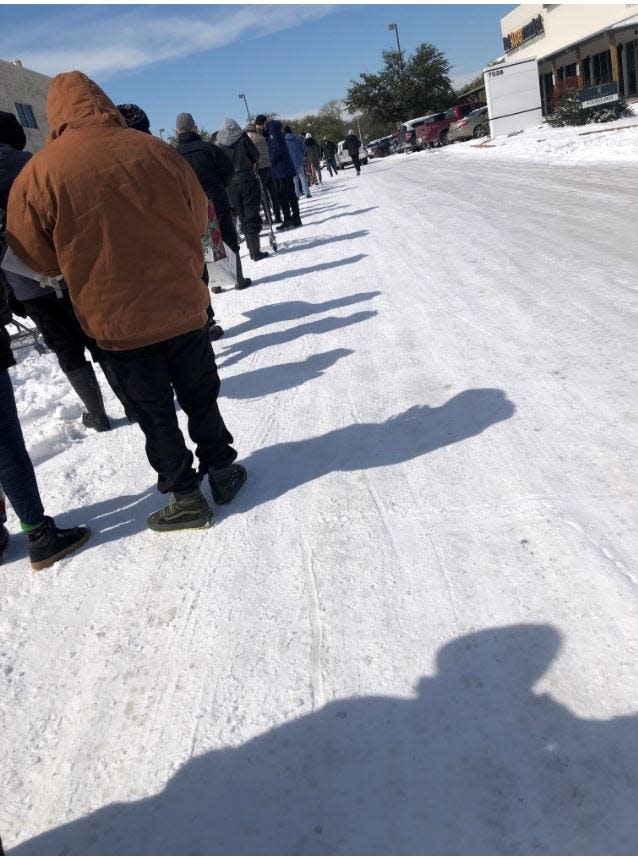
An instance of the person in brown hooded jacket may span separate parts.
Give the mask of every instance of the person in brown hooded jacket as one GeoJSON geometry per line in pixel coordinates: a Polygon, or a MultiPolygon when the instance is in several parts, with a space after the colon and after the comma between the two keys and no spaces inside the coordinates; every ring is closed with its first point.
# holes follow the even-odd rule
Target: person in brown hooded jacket
{"type": "Polygon", "coordinates": [[[161,531],[212,526],[215,518],[200,489],[192,458],[177,424],[173,391],[189,420],[189,433],[197,448],[200,475],[208,473],[214,501],[220,505],[233,499],[247,478],[245,469],[234,462],[237,455],[217,405],[220,382],[206,324],[209,298],[201,277],[204,261],[201,239],[207,225],[207,199],[193,170],[169,144],[126,127],[125,120],[105,93],[80,71],[56,75],[49,89],[47,113],[50,132],[47,145],[28,162],[14,183],[8,205],[7,239],[14,252],[34,271],[52,276],[63,273],[77,317],[85,331],[110,353],[112,368],[134,406],[144,435],[149,462],[158,473],[158,490],[175,495],[166,507],[148,517],[149,527],[161,531]]]}

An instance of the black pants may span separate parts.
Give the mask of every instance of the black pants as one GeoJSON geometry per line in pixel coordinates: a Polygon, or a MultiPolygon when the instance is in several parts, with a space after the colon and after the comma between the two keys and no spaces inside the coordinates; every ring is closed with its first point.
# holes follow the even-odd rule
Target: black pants
{"type": "Polygon", "coordinates": [[[239,218],[244,235],[248,236],[259,235],[261,228],[261,217],[260,213],[261,195],[259,183],[254,175],[235,175],[229,190],[229,195],[232,206],[239,218]]]}
{"type": "Polygon", "coordinates": [[[259,174],[264,188],[266,192],[266,196],[271,205],[271,209],[274,214],[274,217],[277,221],[281,219],[281,209],[275,185],[272,176],[272,172],[270,167],[266,167],[259,170],[259,174]]]}
{"type": "Polygon", "coordinates": [[[357,152],[358,153],[353,153],[351,156],[356,172],[356,173],[360,173],[360,162],[359,153],[357,152]]]}
{"type": "Polygon", "coordinates": [[[293,177],[278,179],[276,185],[280,204],[284,218],[284,222],[288,222],[298,220],[300,216],[297,196],[294,188],[293,177]]]}
{"type": "Polygon", "coordinates": [[[161,493],[188,491],[197,486],[197,477],[193,467],[193,455],[187,447],[178,425],[173,393],[188,418],[188,433],[195,444],[200,473],[229,466],[238,455],[231,445],[233,440],[224,423],[217,405],[220,383],[214,355],[209,338],[208,328],[205,327],[147,347],[110,353],[113,368],[124,390],[133,402],[140,426],[146,438],[146,451],[149,462],[158,474],[158,488],[161,493]]]}
{"type": "Polygon", "coordinates": [[[96,342],[84,332],[77,319],[68,292],[64,290],[60,299],[56,294],[44,294],[40,297],[23,301],[25,309],[40,331],[46,344],[56,356],[63,373],[79,369],[86,364],[85,350],[89,351],[93,360],[101,363],[107,356],[98,346],[96,342]]]}

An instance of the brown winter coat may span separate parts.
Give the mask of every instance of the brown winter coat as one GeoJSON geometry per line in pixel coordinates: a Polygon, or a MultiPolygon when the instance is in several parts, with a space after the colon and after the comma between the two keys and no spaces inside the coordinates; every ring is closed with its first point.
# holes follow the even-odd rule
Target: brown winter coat
{"type": "Polygon", "coordinates": [[[209,296],[201,280],[204,263],[201,239],[207,224],[207,199],[191,167],[172,147],[151,136],[126,127],[124,120],[105,93],[82,73],[75,71],[56,76],[50,86],[47,109],[50,132],[46,146],[29,160],[14,183],[9,199],[7,232],[9,245],[28,267],[48,275],[63,273],[78,318],[84,330],[106,350],[122,350],[150,345],[205,326],[209,296]]]}

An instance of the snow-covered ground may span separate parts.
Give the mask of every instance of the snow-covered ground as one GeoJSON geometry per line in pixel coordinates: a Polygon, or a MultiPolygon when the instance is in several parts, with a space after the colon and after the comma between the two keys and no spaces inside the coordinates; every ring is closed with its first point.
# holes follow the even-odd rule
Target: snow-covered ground
{"type": "Polygon", "coordinates": [[[332,853],[629,853],[638,851],[638,593],[635,466],[638,441],[636,171],[638,128],[609,134],[628,141],[629,154],[620,159],[593,134],[579,163],[520,150],[522,136],[491,148],[466,145],[372,162],[359,177],[342,173],[302,203],[303,228],[284,236],[280,254],[245,268],[257,284],[244,292],[229,290],[214,301],[227,336],[215,345],[223,381],[221,407],[251,479],[212,531],[165,536],[145,530],[145,516],[160,503],[139,429],[126,424],[110,391],[107,404],[118,425],[107,436],[86,432],[78,423],[79,408],[52,355],[23,354],[12,376],[46,506],[63,523],[88,522],[95,533],[87,548],[44,573],[29,573],[22,541],[16,536],[1,575],[0,833],[10,854],[163,853],[327,854],[332,853]]]}

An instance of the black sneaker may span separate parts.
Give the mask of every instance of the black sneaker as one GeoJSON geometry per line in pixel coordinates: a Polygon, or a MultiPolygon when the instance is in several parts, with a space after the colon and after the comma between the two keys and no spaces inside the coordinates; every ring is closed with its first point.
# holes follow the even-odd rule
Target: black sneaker
{"type": "Polygon", "coordinates": [[[166,507],[148,516],[147,523],[150,529],[159,532],[166,532],[190,529],[206,529],[212,527],[215,522],[214,515],[198,487],[188,492],[180,492],[169,495],[170,501],[166,507]]]}
{"type": "Polygon", "coordinates": [[[221,286],[211,286],[211,291],[215,294],[219,294],[223,292],[223,290],[221,286]]]}
{"type": "Polygon", "coordinates": [[[107,414],[95,416],[85,411],[82,416],[82,422],[86,428],[93,429],[100,432],[110,431],[111,425],[107,414]]]}
{"type": "Polygon", "coordinates": [[[35,530],[27,534],[28,548],[31,565],[34,570],[40,570],[51,567],[54,563],[81,547],[88,539],[90,535],[90,529],[84,525],[66,529],[56,527],[54,520],[47,516],[42,525],[35,530]]]}
{"type": "Polygon", "coordinates": [[[276,231],[279,232],[286,231],[295,227],[292,221],[286,221],[285,219],[283,223],[276,227],[276,231]]]}
{"type": "Polygon", "coordinates": [[[247,471],[241,464],[233,464],[225,468],[213,470],[209,471],[209,481],[214,502],[219,505],[228,504],[233,500],[247,479],[247,471]]]}
{"type": "Polygon", "coordinates": [[[222,327],[218,324],[209,325],[209,339],[214,342],[224,336],[224,331],[222,327]]]}
{"type": "Polygon", "coordinates": [[[295,218],[293,221],[293,228],[296,228],[304,226],[303,225],[301,220],[300,217],[299,218],[295,218]]]}

